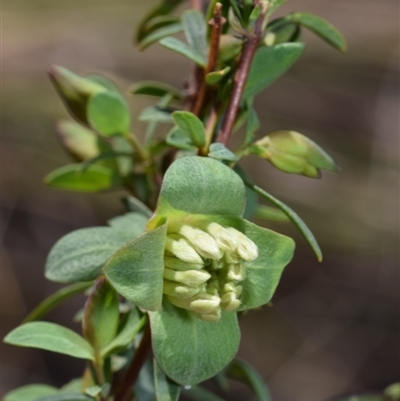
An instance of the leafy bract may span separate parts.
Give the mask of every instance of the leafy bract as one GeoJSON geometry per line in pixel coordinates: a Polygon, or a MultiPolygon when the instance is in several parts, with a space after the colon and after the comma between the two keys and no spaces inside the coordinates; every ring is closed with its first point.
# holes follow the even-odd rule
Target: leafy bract
{"type": "Polygon", "coordinates": [[[88,120],[91,126],[100,133],[106,136],[121,135],[126,135],[130,128],[130,114],[128,105],[122,96],[114,92],[109,91],[107,92],[102,92],[95,95],[88,101],[87,112],[88,120]]]}
{"type": "Polygon", "coordinates": [[[172,211],[177,210],[192,214],[215,215],[225,215],[239,216],[243,214],[245,203],[245,189],[242,181],[239,176],[228,167],[216,160],[195,156],[188,156],[176,160],[167,171],[165,175],[156,212],[157,215],[165,215],[172,211]]]}
{"type": "Polygon", "coordinates": [[[148,310],[157,310],[161,308],[162,298],[164,259],[164,252],[167,228],[165,224],[151,231],[150,231],[130,242],[115,253],[105,266],[104,273],[111,283],[120,294],[139,307],[148,310]]]}
{"type": "Polygon", "coordinates": [[[193,385],[212,377],[231,361],[237,351],[240,339],[240,331],[238,326],[236,314],[223,312],[220,321],[216,323],[205,322],[193,316],[186,310],[177,308],[166,301],[163,305],[163,309],[159,311],[150,313],[152,340],[154,355],[162,370],[174,381],[183,385],[193,385]]]}
{"type": "Polygon", "coordinates": [[[183,133],[189,137],[194,144],[200,147],[205,145],[205,129],[203,124],[201,120],[197,116],[190,112],[184,111],[176,111],[171,115],[175,123],[183,133]]]}
{"type": "Polygon", "coordinates": [[[50,280],[63,283],[70,283],[82,281],[89,281],[95,279],[100,271],[112,254],[132,239],[144,232],[144,218],[140,215],[135,218],[129,213],[126,218],[125,223],[132,223],[124,225],[121,216],[110,221],[113,227],[97,227],[80,229],[70,233],[60,239],[53,247],[47,259],[45,270],[45,276],[50,280]]]}
{"type": "Polygon", "coordinates": [[[193,143],[191,138],[180,129],[178,128],[180,127],[174,126],[167,135],[166,142],[169,145],[175,147],[179,149],[193,150],[197,149],[195,145],[193,143]]]}
{"type": "Polygon", "coordinates": [[[257,50],[253,59],[248,78],[245,87],[243,95],[243,99],[246,99],[262,91],[276,80],[290,68],[300,56],[304,49],[304,44],[300,43],[286,43],[268,47],[262,47],[257,50]]]}
{"type": "Polygon", "coordinates": [[[58,189],[83,192],[97,192],[109,189],[120,184],[120,180],[113,170],[107,167],[93,164],[82,170],[81,164],[71,164],[59,168],[47,175],[44,179],[44,183],[49,186],[58,189]]]}
{"type": "Polygon", "coordinates": [[[14,345],[24,347],[32,347],[68,355],[77,358],[92,360],[94,356],[93,350],[89,343],[76,333],[71,330],[59,325],[47,322],[30,322],[22,325],[16,328],[5,337],[4,342],[14,345]]]}
{"type": "Polygon", "coordinates": [[[58,393],[58,389],[52,386],[41,384],[32,384],[23,386],[11,391],[4,396],[3,401],[34,401],[42,397],[53,395],[58,393]]]}
{"type": "Polygon", "coordinates": [[[244,233],[249,238],[257,245],[259,253],[258,258],[253,261],[246,264],[246,279],[242,283],[243,288],[241,310],[252,309],[268,303],[271,299],[279,282],[282,273],[285,267],[293,257],[294,249],[294,241],[290,238],[261,227],[244,220],[244,233]]]}
{"type": "Polygon", "coordinates": [[[238,161],[238,158],[235,153],[234,153],[224,146],[223,144],[219,143],[214,143],[210,145],[209,154],[208,156],[215,159],[219,160],[234,161],[232,162],[238,161]]]}
{"type": "Polygon", "coordinates": [[[180,386],[178,385],[168,378],[160,368],[156,360],[153,360],[154,387],[157,401],[178,401],[180,393],[180,386]]]}
{"type": "Polygon", "coordinates": [[[344,37],[335,27],[325,20],[315,15],[308,13],[300,13],[296,12],[289,15],[284,19],[307,28],[313,32],[332,46],[338,50],[344,53],[347,49],[346,41],[344,37]]]}
{"type": "Polygon", "coordinates": [[[144,81],[133,84],[128,91],[132,94],[141,95],[145,95],[158,97],[162,97],[168,94],[172,94],[173,98],[181,100],[183,97],[181,92],[176,88],[170,85],[164,83],[153,81],[144,81]]]}

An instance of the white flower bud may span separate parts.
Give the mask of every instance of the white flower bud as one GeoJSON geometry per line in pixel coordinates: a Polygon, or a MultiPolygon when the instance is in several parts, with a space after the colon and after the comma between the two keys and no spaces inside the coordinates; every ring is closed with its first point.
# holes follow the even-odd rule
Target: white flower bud
{"type": "Polygon", "coordinates": [[[238,281],[242,281],[244,280],[246,275],[245,268],[243,264],[231,264],[230,266],[229,264],[228,272],[227,276],[229,280],[238,281]]]}
{"type": "Polygon", "coordinates": [[[231,234],[229,230],[214,222],[208,225],[207,230],[215,240],[218,244],[219,248],[225,252],[231,252],[235,251],[237,245],[236,236],[231,234]]]}
{"type": "Polygon", "coordinates": [[[199,270],[177,271],[165,268],[163,273],[163,277],[168,280],[179,282],[191,287],[197,287],[204,283],[211,278],[211,275],[207,272],[203,270],[199,270]]]}
{"type": "Polygon", "coordinates": [[[164,257],[164,263],[165,267],[175,270],[183,271],[188,270],[196,270],[204,268],[204,264],[196,263],[191,263],[183,261],[175,257],[165,256],[164,257]]]}
{"type": "Polygon", "coordinates": [[[231,292],[235,294],[236,296],[240,296],[242,292],[243,288],[243,287],[239,285],[235,285],[233,282],[229,282],[224,285],[224,293],[227,293],[231,292]]]}
{"type": "Polygon", "coordinates": [[[191,313],[196,316],[202,320],[210,322],[217,322],[220,320],[221,316],[221,310],[219,307],[218,309],[214,311],[211,313],[204,314],[193,312],[191,313]]]}
{"type": "Polygon", "coordinates": [[[217,242],[210,235],[203,231],[199,229],[191,227],[187,225],[183,225],[179,232],[194,248],[200,255],[207,259],[217,260],[222,257],[222,253],[218,246],[217,242]]]}
{"type": "Polygon", "coordinates": [[[197,294],[194,298],[199,298],[194,300],[190,303],[190,308],[194,311],[201,314],[205,313],[206,314],[211,313],[217,310],[218,309],[221,302],[221,300],[218,296],[214,296],[207,294],[197,294]]]}
{"type": "Polygon", "coordinates": [[[172,254],[183,261],[191,263],[195,263],[202,264],[203,261],[199,254],[183,239],[175,240],[171,238],[167,237],[166,241],[166,245],[165,249],[172,254]]]}
{"type": "Polygon", "coordinates": [[[241,301],[237,299],[236,294],[232,293],[234,292],[229,292],[224,295],[221,299],[221,305],[227,312],[231,312],[238,308],[240,306],[241,302],[241,301]]]}
{"type": "Polygon", "coordinates": [[[163,287],[163,292],[168,295],[174,296],[181,299],[187,299],[192,297],[198,293],[199,291],[200,293],[200,288],[191,288],[175,282],[167,280],[164,280],[163,287]]]}
{"type": "Polygon", "coordinates": [[[247,261],[251,261],[255,260],[258,256],[258,249],[255,243],[252,241],[245,235],[239,231],[231,227],[227,229],[232,235],[236,235],[237,247],[236,251],[242,259],[247,261]]]}

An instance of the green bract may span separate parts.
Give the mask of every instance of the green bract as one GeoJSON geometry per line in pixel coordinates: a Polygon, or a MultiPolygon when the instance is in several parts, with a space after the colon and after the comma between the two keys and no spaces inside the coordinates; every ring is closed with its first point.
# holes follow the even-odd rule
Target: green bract
{"type": "Polygon", "coordinates": [[[180,384],[193,384],[211,377],[226,365],[236,353],[240,335],[234,311],[258,307],[270,301],[285,266],[291,260],[295,243],[289,238],[250,223],[242,218],[245,207],[245,189],[242,179],[232,170],[219,161],[195,156],[177,159],[166,172],[155,214],[147,225],[148,231],[119,250],[111,257],[104,269],[104,273],[119,293],[138,306],[151,312],[151,319],[154,353],[160,365],[171,378],[180,384]],[[181,339],[177,347],[177,338],[181,339]]]}

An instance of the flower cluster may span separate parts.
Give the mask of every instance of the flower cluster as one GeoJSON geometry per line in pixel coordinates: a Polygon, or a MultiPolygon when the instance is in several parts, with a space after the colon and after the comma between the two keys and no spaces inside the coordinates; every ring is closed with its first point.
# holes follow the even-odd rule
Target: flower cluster
{"type": "Polygon", "coordinates": [[[241,304],[240,297],[242,290],[241,282],[246,278],[246,263],[255,260],[258,256],[258,248],[250,239],[241,232],[232,227],[224,227],[214,221],[200,228],[184,224],[169,224],[165,250],[163,275],[164,279],[163,292],[171,303],[175,306],[189,310],[192,314],[206,321],[217,322],[221,316],[221,309],[231,312],[237,309],[241,304]]]}

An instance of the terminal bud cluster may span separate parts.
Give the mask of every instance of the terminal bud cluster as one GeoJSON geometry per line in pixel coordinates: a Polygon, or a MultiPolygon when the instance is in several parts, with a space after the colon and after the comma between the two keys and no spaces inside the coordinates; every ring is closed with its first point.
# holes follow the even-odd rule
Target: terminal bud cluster
{"type": "Polygon", "coordinates": [[[240,297],[242,290],[241,282],[246,278],[246,263],[255,260],[258,256],[258,247],[245,235],[233,227],[224,227],[217,223],[213,222],[200,229],[189,225],[174,224],[169,226],[164,257],[164,279],[163,292],[171,303],[175,306],[189,310],[192,314],[203,320],[214,322],[219,321],[222,309],[231,312],[237,309],[241,305],[240,297]]]}

